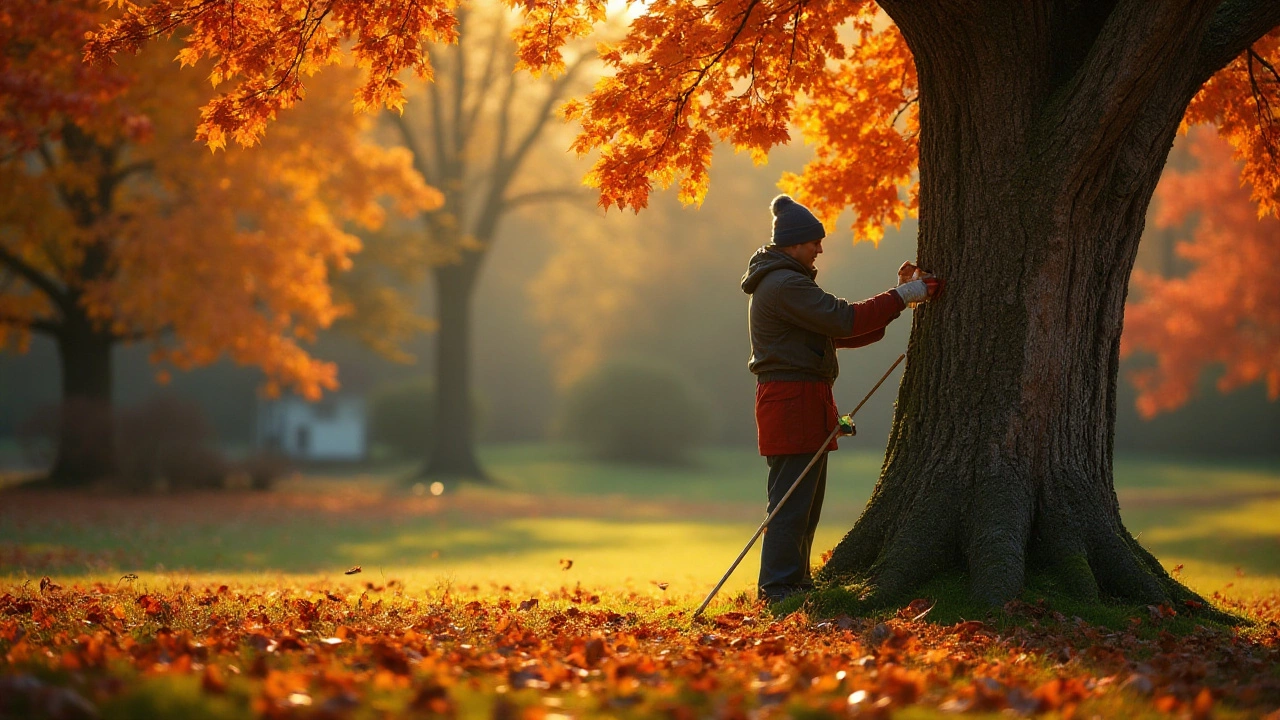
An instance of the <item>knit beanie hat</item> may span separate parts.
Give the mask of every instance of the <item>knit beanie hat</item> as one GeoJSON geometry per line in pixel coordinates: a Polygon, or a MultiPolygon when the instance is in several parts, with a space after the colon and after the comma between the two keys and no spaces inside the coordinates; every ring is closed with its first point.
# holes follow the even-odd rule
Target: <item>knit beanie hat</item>
{"type": "Polygon", "coordinates": [[[772,244],[783,247],[797,245],[825,238],[825,229],[821,222],[804,206],[785,194],[780,194],[771,201],[770,207],[773,215],[772,244]]]}

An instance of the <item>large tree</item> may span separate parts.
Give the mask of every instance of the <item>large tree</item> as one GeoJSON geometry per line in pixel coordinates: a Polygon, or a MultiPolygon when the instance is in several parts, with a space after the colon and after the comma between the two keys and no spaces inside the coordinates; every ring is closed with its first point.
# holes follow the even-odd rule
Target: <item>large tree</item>
{"type": "Polygon", "coordinates": [[[190,140],[199,119],[196,108],[211,95],[201,75],[173,70],[172,47],[158,46],[113,68],[94,68],[79,61],[83,34],[105,20],[97,1],[64,0],[44,4],[40,11],[3,6],[5,59],[0,67],[0,97],[8,120],[0,137],[0,177],[7,192],[0,199],[0,343],[24,347],[31,332],[49,336],[59,350],[63,400],[52,480],[68,487],[111,476],[114,471],[112,411],[112,349],[121,342],[149,342],[156,362],[182,369],[225,357],[264,369],[271,391],[286,386],[312,398],[337,385],[336,366],[312,357],[302,344],[345,312],[332,294],[330,275],[349,266],[361,243],[344,225],[379,226],[384,216],[383,198],[397,198],[409,213],[439,200],[412,169],[406,152],[385,150],[361,138],[369,119],[354,116],[348,108],[353,72],[331,70],[309,108],[280,124],[262,152],[231,151],[213,154],[190,140]]]}
{"type": "Polygon", "coordinates": [[[966,569],[976,598],[998,604],[1020,593],[1029,570],[1051,572],[1077,593],[1164,602],[1185,592],[1125,529],[1112,484],[1112,444],[1123,307],[1145,212],[1182,119],[1217,121],[1243,155],[1264,208],[1276,209],[1275,126],[1266,108],[1280,90],[1264,72],[1275,65],[1280,6],[1270,2],[1180,2],[878,3],[895,24],[882,24],[872,3],[747,2],[704,5],[656,2],[608,60],[618,71],[574,111],[585,127],[578,148],[601,153],[592,177],[606,203],[642,207],[653,182],[678,181],[691,200],[703,193],[713,135],[760,154],[786,138],[792,120],[816,143],[816,158],[803,175],[783,181],[829,215],[850,206],[865,237],[919,205],[919,261],[949,281],[946,298],[915,313],[908,361],[881,478],[869,505],[821,571],[828,582],[854,583],[877,598],[899,597],[946,570],[966,569]]]}
{"type": "MultiPolygon", "coordinates": [[[[975,597],[998,604],[1020,593],[1029,570],[1054,572],[1080,595],[1168,601],[1185,592],[1124,528],[1112,483],[1112,451],[1121,329],[1126,292],[1148,205],[1180,122],[1213,121],[1238,150],[1262,207],[1275,212],[1280,176],[1271,153],[1278,132],[1270,112],[1280,90],[1264,71],[1276,65],[1280,4],[1270,0],[1146,0],[902,1],[725,0],[712,3],[658,0],[639,9],[625,40],[601,52],[613,72],[568,113],[584,126],[576,148],[599,155],[590,177],[605,205],[643,208],[653,184],[679,183],[682,197],[696,203],[705,191],[713,143],[723,138],[763,159],[772,146],[789,140],[794,122],[815,145],[816,161],[785,183],[827,216],[853,207],[859,234],[874,238],[882,225],[919,210],[919,262],[949,280],[945,297],[915,313],[908,361],[880,482],[864,514],[834,551],[821,576],[829,582],[856,583],[878,598],[896,598],[947,570],[967,569],[975,597]]],[[[603,0],[522,0],[521,58],[534,70],[562,67],[559,48],[604,18],[603,0]]],[[[195,27],[194,46],[244,70],[254,45],[224,41],[202,21],[205,4],[160,1],[100,36],[96,53],[139,41],[176,20],[195,27]]],[[[322,5],[343,17],[334,27],[363,41],[381,29],[349,20],[351,0],[332,0],[322,5]]],[[[450,4],[382,1],[422,27],[425,12],[448,13],[450,4]]],[[[369,81],[423,59],[386,54],[369,81]]],[[[256,132],[266,117],[251,112],[214,121],[256,132]]],[[[243,88],[260,88],[287,64],[248,74],[243,88]]],[[[313,3],[296,0],[272,22],[288,23],[313,3]]]]}
{"type": "Polygon", "coordinates": [[[437,329],[435,340],[435,415],[431,437],[425,439],[424,475],[485,481],[487,477],[477,458],[473,415],[474,389],[471,379],[472,303],[485,261],[495,244],[502,221],[514,210],[552,201],[587,197],[571,182],[558,184],[545,162],[538,172],[528,171],[545,131],[591,54],[579,54],[568,70],[551,81],[533,82],[511,71],[515,61],[506,7],[476,4],[458,12],[459,32],[456,43],[434,48],[435,76],[402,112],[388,113],[402,142],[413,153],[415,168],[445,197],[442,209],[421,215],[425,236],[438,254],[431,266],[435,292],[437,329]]]}

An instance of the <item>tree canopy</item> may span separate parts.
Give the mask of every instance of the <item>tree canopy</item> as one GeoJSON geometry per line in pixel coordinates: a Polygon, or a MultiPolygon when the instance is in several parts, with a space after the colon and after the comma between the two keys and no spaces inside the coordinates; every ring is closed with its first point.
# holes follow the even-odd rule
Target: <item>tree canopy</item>
{"type": "MultiPolygon", "coordinates": [[[[789,176],[783,183],[820,208],[829,221],[848,207],[855,210],[858,237],[875,239],[884,222],[899,222],[916,205],[911,175],[918,161],[915,63],[903,37],[872,0],[821,3],[744,0],[706,4],[661,0],[646,5],[621,41],[599,48],[610,72],[586,98],[567,104],[565,114],[583,125],[575,149],[600,153],[588,182],[600,188],[602,205],[642,209],[654,185],[679,184],[682,199],[695,203],[705,195],[712,145],[721,139],[763,161],[771,148],[790,141],[793,126],[815,147],[815,159],[802,176],[789,176]]],[[[221,148],[229,135],[245,145],[259,141],[273,116],[302,98],[304,76],[343,56],[342,39],[353,41],[350,52],[365,70],[365,81],[356,94],[356,108],[404,106],[400,72],[409,69],[430,80],[433,70],[424,43],[454,41],[458,27],[453,3],[355,0],[221,3],[167,0],[144,4],[113,0],[125,12],[95,35],[85,48],[88,60],[102,62],[121,51],[137,51],[150,39],[185,28],[182,63],[213,59],[213,83],[232,82],[233,87],[205,105],[198,137],[221,148]]],[[[1280,213],[1280,168],[1273,158],[1280,136],[1280,29],[1273,29],[1207,80],[1187,111],[1186,124],[1213,123],[1231,144],[1261,208],[1280,213]]],[[[606,17],[602,0],[510,0],[524,21],[514,31],[522,67],[536,73],[564,71],[564,44],[589,35],[606,17]]],[[[1249,18],[1222,17],[1221,32],[1249,18]]]]}
{"type": "Polygon", "coordinates": [[[1191,135],[1190,151],[1199,166],[1187,171],[1167,170],[1156,192],[1155,226],[1174,229],[1191,224],[1192,237],[1176,246],[1176,253],[1194,266],[1184,277],[1167,277],[1143,270],[1134,271],[1141,298],[1126,309],[1125,352],[1147,351],[1156,355],[1156,366],[1139,370],[1134,379],[1139,392],[1138,409],[1145,417],[1178,408],[1190,398],[1204,369],[1217,363],[1226,368],[1217,385],[1225,392],[1262,379],[1272,401],[1280,397],[1280,294],[1274,284],[1260,281],[1260,269],[1280,266],[1280,219],[1267,214],[1259,218],[1259,206],[1250,196],[1257,194],[1257,186],[1241,185],[1239,163],[1232,159],[1232,147],[1206,128],[1197,128],[1191,135]]]}
{"type": "MultiPolygon", "coordinates": [[[[734,0],[708,4],[661,0],[624,11],[633,17],[625,38],[599,48],[608,72],[588,95],[565,104],[564,114],[582,128],[572,148],[596,159],[585,182],[599,189],[602,207],[645,208],[653,188],[677,185],[682,201],[699,204],[708,189],[712,147],[723,140],[763,163],[772,147],[792,141],[796,129],[813,148],[813,159],[801,174],[786,174],[780,183],[832,224],[843,210],[852,209],[854,239],[878,241],[887,223],[897,224],[918,210],[919,110],[915,61],[903,35],[872,0],[820,3],[797,1],[734,0]]],[[[459,11],[452,3],[355,0],[215,3],[192,0],[163,0],[142,4],[116,0],[121,15],[94,35],[86,47],[86,57],[101,64],[121,51],[136,51],[151,39],[183,29],[182,63],[212,62],[211,80],[231,87],[204,105],[198,136],[212,147],[223,147],[228,137],[247,145],[260,141],[273,117],[302,98],[307,75],[349,53],[364,69],[364,81],[355,94],[356,108],[403,107],[402,70],[429,80],[434,75],[427,44],[457,40],[459,11]]],[[[1273,28],[1255,41],[1240,44],[1241,32],[1255,25],[1274,26],[1263,3],[1219,3],[1207,37],[1217,50],[1230,46],[1234,59],[1209,74],[1185,113],[1184,128],[1210,123],[1229,144],[1260,215],[1280,216],[1280,29],[1273,28]]],[[[600,0],[509,0],[522,21],[514,31],[521,67],[537,74],[564,71],[566,43],[589,36],[605,19],[606,4],[600,0]]],[[[1064,67],[1083,59],[1055,59],[1064,67]]]]}
{"type": "Polygon", "coordinates": [[[23,343],[30,331],[58,334],[72,316],[83,315],[113,340],[153,340],[156,358],[180,369],[210,362],[225,354],[240,363],[262,366],[273,388],[286,385],[310,397],[336,385],[336,367],[311,356],[301,344],[348,310],[332,295],[331,276],[349,266],[362,245],[347,225],[375,228],[383,222],[388,197],[405,212],[437,205],[440,197],[414,172],[408,152],[381,148],[362,137],[369,119],[351,114],[346,104],[355,80],[351,69],[334,68],[312,79],[314,93],[305,109],[281,119],[262,151],[211,153],[192,141],[200,107],[211,95],[201,74],[176,72],[171,60],[176,46],[165,42],[115,64],[87,65],[79,60],[84,34],[109,18],[93,0],[43,2],[39,12],[12,1],[0,5],[6,53],[0,62],[5,118],[0,172],[9,191],[0,201],[0,283],[0,339],[23,343]]]}

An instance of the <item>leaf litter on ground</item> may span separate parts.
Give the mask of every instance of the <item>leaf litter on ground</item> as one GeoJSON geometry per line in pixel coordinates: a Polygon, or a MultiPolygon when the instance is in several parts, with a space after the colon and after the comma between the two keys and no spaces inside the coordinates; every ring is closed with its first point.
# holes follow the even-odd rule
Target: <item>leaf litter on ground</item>
{"type": "Polygon", "coordinates": [[[922,598],[883,618],[813,618],[803,610],[779,618],[741,595],[718,604],[704,621],[669,597],[565,587],[541,592],[444,588],[414,596],[395,580],[375,585],[177,586],[162,589],[105,583],[63,586],[46,577],[38,585],[0,587],[0,715],[78,718],[118,715],[167,685],[190,690],[190,702],[230,707],[229,716],[341,718],[376,714],[517,717],[667,716],[740,718],[775,715],[882,718],[912,706],[944,712],[1005,712],[1027,717],[1051,712],[1056,716],[1280,717],[1280,596],[1244,601],[1218,599],[1255,621],[1235,630],[1200,626],[1179,635],[1166,630],[1179,611],[1160,606],[1122,630],[1094,625],[1039,604],[1014,601],[992,617],[944,624],[924,620],[934,602],[922,598]]]}

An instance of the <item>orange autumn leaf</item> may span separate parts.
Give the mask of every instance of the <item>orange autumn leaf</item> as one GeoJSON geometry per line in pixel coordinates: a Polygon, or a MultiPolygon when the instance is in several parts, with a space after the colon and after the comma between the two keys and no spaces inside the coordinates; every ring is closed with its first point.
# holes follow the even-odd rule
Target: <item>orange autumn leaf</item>
{"type": "Polygon", "coordinates": [[[146,593],[137,600],[169,609],[162,615],[143,615],[128,633],[86,628],[82,618],[100,604],[125,598],[107,584],[68,586],[62,594],[27,594],[18,586],[0,586],[0,662],[7,674],[30,678],[3,686],[11,701],[58,694],[67,702],[90,686],[94,703],[111,703],[139,692],[159,674],[184,679],[203,693],[252,705],[264,716],[285,717],[319,707],[359,714],[383,701],[443,715],[457,712],[456,698],[512,703],[504,712],[517,716],[545,712],[574,697],[592,697],[582,716],[683,714],[695,708],[690,691],[705,692],[729,705],[736,696],[747,707],[785,706],[792,714],[984,712],[1069,715],[1092,704],[1134,714],[1158,710],[1209,718],[1219,704],[1251,717],[1269,711],[1280,686],[1272,676],[1246,670],[1277,650],[1277,638],[1267,625],[1280,618],[1274,595],[1222,603],[1258,618],[1260,626],[1228,632],[1204,629],[1156,636],[1092,624],[1041,605],[1014,608],[1011,618],[993,618],[992,633],[960,633],[960,625],[893,619],[865,627],[795,614],[779,618],[748,602],[718,616],[720,622],[686,623],[688,609],[636,594],[613,595],[599,608],[575,602],[581,588],[556,588],[513,623],[500,598],[467,592],[384,599],[347,607],[320,602],[316,635],[299,630],[313,591],[285,583],[270,587],[236,585],[231,593],[215,593],[212,586],[176,587],[146,593]],[[1247,669],[1205,673],[1204,667],[1247,669]],[[1034,624],[1019,614],[1040,612],[1034,624]]]}
{"type": "MultiPolygon", "coordinates": [[[[708,188],[711,149],[722,140],[764,162],[772,147],[790,142],[795,128],[814,146],[815,158],[801,175],[784,175],[782,183],[831,222],[843,209],[854,209],[856,237],[877,241],[885,224],[899,223],[916,209],[915,169],[918,162],[915,62],[900,33],[871,0],[814,4],[777,3],[736,0],[704,4],[660,0],[624,11],[631,24],[624,39],[599,47],[608,72],[587,97],[566,103],[563,114],[582,125],[574,149],[597,156],[586,182],[600,189],[601,205],[643,209],[654,186],[678,185],[682,200],[698,204],[708,188]]],[[[211,79],[233,87],[204,106],[200,138],[219,148],[231,137],[244,144],[258,141],[271,118],[300,100],[309,73],[350,53],[365,71],[354,98],[357,109],[402,105],[398,73],[411,69],[426,80],[433,76],[425,44],[455,41],[460,26],[453,2],[397,0],[223,4],[160,0],[144,5],[118,2],[125,12],[95,33],[85,48],[86,58],[99,63],[183,28],[181,63],[213,61],[211,79]],[[234,11],[237,34],[230,41],[220,29],[231,26],[234,11]]],[[[1208,81],[1187,111],[1188,123],[1213,122],[1236,149],[1261,209],[1275,213],[1280,173],[1265,151],[1280,139],[1280,93],[1274,74],[1280,55],[1280,31],[1273,31],[1208,81]]],[[[507,0],[523,21],[515,32],[521,66],[535,74],[564,70],[566,47],[607,21],[604,0],[507,0]]]]}
{"type": "Polygon", "coordinates": [[[190,28],[176,57],[183,66],[209,60],[208,78],[214,86],[232,86],[204,103],[198,136],[212,148],[225,148],[229,139],[247,147],[263,140],[268,122],[300,101],[306,93],[304,80],[349,54],[366,71],[353,93],[357,111],[380,107],[399,108],[404,102],[400,72],[409,69],[424,79],[433,74],[425,44],[452,41],[456,36],[456,4],[449,2],[409,2],[405,0],[285,0],[281,2],[214,3],[167,0],[141,4],[121,0],[112,3],[123,10],[83,47],[86,60],[106,65],[114,54],[137,52],[157,37],[172,37],[178,28],[190,28]],[[222,29],[235,27],[230,37],[222,29]]]}
{"type": "MultiPolygon", "coordinates": [[[[831,224],[844,209],[852,209],[855,238],[878,241],[885,225],[900,223],[916,211],[919,154],[916,62],[900,32],[871,0],[824,3],[782,3],[742,0],[701,3],[659,0],[627,5],[628,33],[598,50],[607,71],[587,96],[564,104],[563,115],[581,127],[572,148],[595,162],[584,182],[598,189],[602,207],[646,208],[653,188],[676,186],[681,201],[698,205],[708,191],[713,147],[724,141],[763,164],[774,147],[791,142],[796,131],[814,147],[814,157],[801,174],[785,174],[781,183],[831,224]]],[[[101,61],[182,29],[181,62],[212,61],[211,79],[233,87],[204,105],[200,137],[213,147],[258,141],[270,119],[298,101],[310,72],[350,52],[363,68],[362,84],[355,94],[357,108],[401,104],[397,73],[410,69],[429,79],[432,70],[423,43],[454,40],[459,29],[456,5],[445,0],[347,0],[220,4],[159,0],[142,6],[119,0],[124,15],[96,32],[85,49],[90,60],[101,61]],[[230,8],[239,8],[236,37],[227,39],[230,8]]],[[[1257,216],[1280,214],[1280,30],[1263,35],[1207,80],[1185,110],[1185,125],[1212,124],[1231,147],[1257,216]]],[[[523,20],[515,33],[521,65],[534,74],[564,69],[566,47],[608,20],[603,0],[508,0],[523,20]]],[[[1164,379],[1142,375],[1142,412],[1147,415],[1185,402],[1182,379],[1199,360],[1161,364],[1164,379]]],[[[1280,393],[1276,354],[1230,342],[1222,348],[1244,353],[1233,360],[1223,387],[1264,378],[1273,397],[1280,393]]],[[[1262,335],[1275,334],[1265,305],[1250,302],[1262,335]]],[[[1223,305],[1222,291],[1204,287],[1206,308],[1223,305]]],[[[1188,337],[1201,332],[1192,322],[1168,330],[1188,337]]]]}
{"type": "Polygon", "coordinates": [[[46,3],[48,14],[22,12],[14,0],[0,0],[0,17],[23,19],[0,24],[0,34],[10,51],[0,60],[0,102],[23,111],[0,123],[0,181],[7,188],[0,205],[0,343],[23,349],[31,332],[52,333],[81,321],[111,341],[152,341],[152,360],[183,370],[222,358],[264,369],[270,389],[288,387],[312,399],[337,384],[336,366],[312,357],[304,346],[350,309],[333,297],[333,277],[349,268],[362,245],[350,227],[377,228],[385,219],[388,200],[407,213],[439,203],[439,194],[424,185],[405,151],[382,149],[365,138],[370,119],[351,114],[347,99],[356,82],[353,68],[331,68],[313,77],[308,107],[277,123],[272,137],[256,152],[230,151],[214,155],[190,141],[199,119],[195,109],[211,95],[199,73],[175,71],[171,44],[157,44],[111,65],[87,65],[79,59],[84,34],[110,17],[96,1],[68,0],[46,3]]]}

